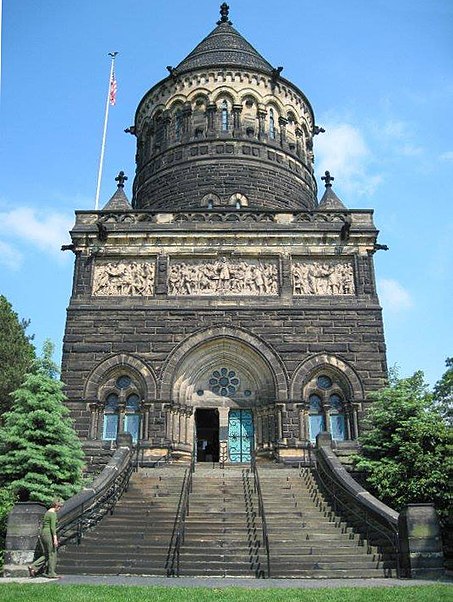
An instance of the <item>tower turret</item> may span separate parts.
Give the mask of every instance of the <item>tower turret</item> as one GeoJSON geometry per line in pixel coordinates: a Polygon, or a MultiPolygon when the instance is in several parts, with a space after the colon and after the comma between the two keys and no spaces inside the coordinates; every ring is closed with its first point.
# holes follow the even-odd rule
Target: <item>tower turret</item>
{"type": "Polygon", "coordinates": [[[233,26],[229,18],[227,5],[223,3],[217,27],[175,68],[168,66],[169,76],[152,87],[145,95],[137,109],[133,131],[137,137],[137,167],[133,190],[133,206],[139,209],[179,210],[218,206],[246,206],[259,209],[313,209],[316,205],[316,184],[313,173],[312,139],[317,130],[312,109],[305,95],[292,83],[281,77],[282,67],[273,68],[233,26]]]}

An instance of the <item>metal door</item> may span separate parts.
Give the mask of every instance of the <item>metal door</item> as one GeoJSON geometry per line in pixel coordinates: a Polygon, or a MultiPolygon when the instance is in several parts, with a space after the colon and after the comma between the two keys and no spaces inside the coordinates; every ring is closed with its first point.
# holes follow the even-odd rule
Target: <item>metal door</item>
{"type": "Polygon", "coordinates": [[[229,458],[231,462],[250,462],[253,445],[254,432],[253,423],[253,416],[251,410],[230,410],[229,414],[228,433],[228,438],[229,458]]]}

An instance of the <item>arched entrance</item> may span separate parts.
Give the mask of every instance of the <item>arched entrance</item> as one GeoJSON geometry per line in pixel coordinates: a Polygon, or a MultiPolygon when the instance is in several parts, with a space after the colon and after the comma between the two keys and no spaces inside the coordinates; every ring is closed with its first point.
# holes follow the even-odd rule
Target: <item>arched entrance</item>
{"type": "MultiPolygon", "coordinates": [[[[254,449],[273,449],[278,439],[276,408],[276,377],[273,369],[262,353],[247,342],[233,337],[219,336],[197,343],[181,357],[174,370],[171,390],[170,419],[167,433],[173,447],[195,454],[197,461],[249,462],[254,449]]],[[[273,364],[278,365],[277,359],[273,364]]]]}

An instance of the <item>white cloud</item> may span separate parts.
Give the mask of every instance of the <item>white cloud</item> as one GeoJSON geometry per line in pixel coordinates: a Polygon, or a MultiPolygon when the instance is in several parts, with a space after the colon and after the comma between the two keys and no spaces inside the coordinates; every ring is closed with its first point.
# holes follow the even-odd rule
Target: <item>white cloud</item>
{"type": "Polygon", "coordinates": [[[22,256],[20,252],[13,246],[1,240],[0,241],[0,264],[7,268],[11,270],[18,270],[22,263],[22,256]]]}
{"type": "Polygon", "coordinates": [[[15,209],[0,212],[0,232],[4,237],[16,239],[18,238],[27,242],[45,252],[60,255],[61,244],[68,240],[68,232],[71,228],[73,224],[73,219],[70,214],[46,211],[39,212],[35,209],[24,207],[20,207],[15,209]]]}
{"type": "Polygon", "coordinates": [[[422,154],[424,149],[420,146],[415,145],[410,143],[407,143],[402,146],[398,148],[398,149],[402,155],[410,157],[418,156],[422,154]]]}
{"type": "Polygon", "coordinates": [[[325,124],[326,133],[316,137],[315,141],[318,173],[323,173],[328,169],[338,180],[338,185],[347,192],[363,195],[369,195],[373,193],[382,180],[382,176],[378,174],[371,175],[369,171],[369,163],[373,159],[363,134],[358,128],[347,123],[325,124]]]}
{"type": "Polygon", "coordinates": [[[453,161],[453,151],[447,151],[443,153],[442,153],[439,158],[442,160],[447,161],[453,161]]]}
{"type": "Polygon", "coordinates": [[[391,279],[380,279],[378,282],[379,295],[381,303],[386,310],[396,312],[412,308],[414,304],[410,295],[398,281],[391,279]]]}

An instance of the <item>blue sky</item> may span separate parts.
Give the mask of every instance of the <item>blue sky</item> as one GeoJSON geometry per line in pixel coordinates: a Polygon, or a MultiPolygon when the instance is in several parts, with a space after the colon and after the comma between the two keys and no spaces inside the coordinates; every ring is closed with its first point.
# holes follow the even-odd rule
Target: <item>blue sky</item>
{"type": "MultiPolygon", "coordinates": [[[[384,314],[389,365],[400,364],[402,376],[421,368],[432,385],[444,371],[444,359],[453,354],[451,317],[453,222],[450,191],[453,172],[453,2],[449,0],[287,0],[282,4],[266,0],[230,0],[230,17],[235,27],[275,66],[284,65],[283,75],[300,87],[311,101],[319,125],[328,130],[316,139],[316,169],[318,177],[328,168],[335,177],[334,189],[348,208],[374,208],[381,241],[391,250],[375,254],[375,268],[384,314]]],[[[130,176],[126,188],[129,197],[134,171],[134,138],[122,131],[132,123],[138,101],[152,85],[167,75],[166,65],[175,65],[216,26],[219,0],[128,0],[79,0],[75,2],[56,0],[3,0],[2,83],[0,114],[0,292],[7,296],[21,317],[29,318],[39,347],[48,336],[55,342],[57,360],[60,356],[66,309],[71,291],[73,255],[59,250],[68,237],[75,209],[93,209],[109,66],[108,51],[117,50],[118,99],[110,114],[101,206],[115,190],[114,178],[121,168],[130,176]]]]}

